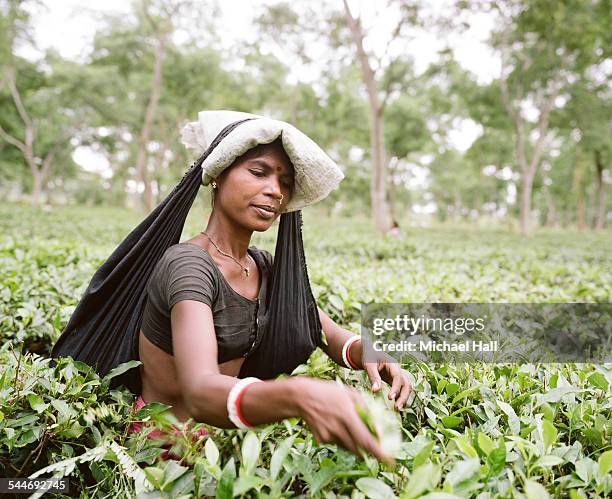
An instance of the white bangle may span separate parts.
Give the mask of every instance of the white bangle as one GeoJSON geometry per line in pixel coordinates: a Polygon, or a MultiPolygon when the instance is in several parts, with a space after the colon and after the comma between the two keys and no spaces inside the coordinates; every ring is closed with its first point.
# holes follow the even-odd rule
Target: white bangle
{"type": "Polygon", "coordinates": [[[230,391],[227,400],[227,410],[230,421],[239,429],[247,429],[253,427],[247,423],[241,415],[239,406],[240,402],[240,398],[245,388],[249,385],[257,382],[261,382],[262,380],[255,377],[249,377],[242,379],[235,384],[230,391]]]}
{"type": "Polygon", "coordinates": [[[342,349],[342,358],[344,363],[347,368],[351,369],[355,369],[350,363],[348,359],[347,354],[348,350],[353,343],[361,340],[361,337],[357,335],[352,335],[354,336],[349,337],[345,342],[342,349]]]}

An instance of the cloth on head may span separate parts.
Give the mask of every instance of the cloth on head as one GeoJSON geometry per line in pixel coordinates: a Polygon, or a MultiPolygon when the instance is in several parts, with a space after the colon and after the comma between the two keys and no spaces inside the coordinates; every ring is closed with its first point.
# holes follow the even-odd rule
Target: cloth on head
{"type": "MultiPolygon", "coordinates": [[[[169,247],[178,243],[190,208],[201,185],[202,165],[212,152],[238,127],[243,127],[255,118],[248,117],[228,124],[218,133],[206,150],[185,174],[169,195],[127,236],[96,271],[52,351],[52,357],[72,357],[93,367],[102,377],[125,362],[139,360],[138,345],[140,327],[146,301],[147,283],[157,263],[169,247]]],[[[323,334],[316,304],[310,288],[303,246],[300,210],[281,214],[272,272],[271,283],[266,298],[268,306],[266,326],[259,346],[249,353],[242,366],[239,377],[256,376],[262,379],[271,379],[281,374],[289,374],[300,364],[306,361],[315,348],[323,345],[323,334]]],[[[142,393],[141,369],[137,366],[121,372],[111,380],[111,386],[125,385],[135,394],[142,393]]]]}
{"type": "Polygon", "coordinates": [[[207,185],[214,179],[237,158],[256,145],[271,143],[281,136],[282,144],[293,165],[295,174],[295,184],[291,199],[283,209],[283,213],[297,210],[321,200],[338,186],[344,175],[336,163],[309,137],[292,125],[286,122],[244,112],[217,110],[198,113],[198,121],[188,123],[181,129],[181,141],[188,148],[201,152],[207,149],[217,133],[229,123],[240,119],[254,118],[235,129],[212,151],[202,163],[202,184],[207,185]]]}

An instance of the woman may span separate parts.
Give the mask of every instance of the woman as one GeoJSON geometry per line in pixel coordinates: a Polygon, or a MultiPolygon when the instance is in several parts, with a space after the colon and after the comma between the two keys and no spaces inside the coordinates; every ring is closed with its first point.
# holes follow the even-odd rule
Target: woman
{"type": "Polygon", "coordinates": [[[331,382],[299,376],[275,381],[276,373],[293,371],[319,345],[341,366],[367,370],[374,391],[380,390],[381,379],[392,385],[389,395],[400,409],[410,394],[410,383],[397,364],[384,357],[365,364],[359,338],[338,326],[317,307],[308,284],[301,235],[294,222],[301,221],[298,210],[327,196],[343,177],[338,167],[312,140],[287,123],[250,114],[227,111],[199,112],[199,121],[185,126],[182,142],[204,152],[170,195],[128,236],[98,270],[53,350],[53,357],[69,355],[93,366],[103,375],[123,361],[138,358],[142,363],[138,376],[126,378],[138,397],[136,409],[149,402],[164,402],[180,420],[193,419],[224,428],[246,428],[295,416],[304,418],[318,442],[336,443],[357,454],[360,448],[383,460],[388,458],[358,416],[354,403],[363,403],[357,391],[331,382]],[[202,185],[213,184],[213,209],[205,231],[177,245],[185,217],[196,191],[200,167],[202,185]],[[266,231],[282,212],[274,263],[271,254],[248,245],[253,231],[266,231]]]}
{"type": "MultiPolygon", "coordinates": [[[[294,169],[280,139],[268,144],[260,144],[238,158],[213,181],[213,208],[206,229],[192,238],[169,249],[152,275],[139,343],[143,387],[142,401],[168,403],[179,420],[195,419],[222,428],[234,428],[227,405],[228,396],[239,381],[237,377],[245,357],[237,353],[250,348],[249,305],[254,307],[268,282],[272,256],[267,252],[249,246],[252,232],[268,230],[280,214],[282,207],[291,201],[294,185],[294,169]],[[166,295],[171,329],[164,342],[156,331],[155,305],[157,301],[156,291],[166,295]],[[233,325],[227,323],[233,305],[239,316],[233,325]],[[155,279],[163,280],[167,289],[161,291],[155,279]],[[223,301],[224,307],[215,307],[215,299],[223,301]],[[231,359],[218,363],[231,350],[231,359]],[[225,329],[219,337],[218,326],[225,329]],[[245,329],[239,335],[241,322],[245,329]]],[[[238,408],[241,422],[246,426],[254,426],[298,416],[305,420],[318,442],[336,443],[355,453],[362,448],[381,459],[389,459],[368,431],[355,410],[354,403],[363,403],[357,391],[343,387],[334,382],[298,376],[283,380],[262,381],[248,384],[241,392],[238,408]]],[[[351,341],[347,353],[355,368],[367,370],[374,391],[379,391],[381,378],[393,386],[388,397],[395,400],[398,411],[403,406],[410,393],[410,383],[397,364],[385,362],[362,365],[361,341],[351,341]]],[[[337,363],[344,366],[342,351],[347,341],[357,337],[336,324],[319,308],[319,316],[327,344],[325,351],[337,363]]]]}

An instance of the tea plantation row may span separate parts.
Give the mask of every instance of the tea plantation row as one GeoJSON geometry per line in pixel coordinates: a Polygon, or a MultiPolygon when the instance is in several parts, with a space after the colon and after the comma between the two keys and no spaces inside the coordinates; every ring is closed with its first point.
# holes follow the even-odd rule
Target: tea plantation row
{"type": "MultiPolygon", "coordinates": [[[[401,417],[403,440],[394,468],[369,458],[361,460],[333,445],[319,445],[299,418],[250,431],[223,430],[205,425],[211,436],[193,443],[185,434],[177,436],[172,450],[182,461],[160,461],[161,443],[146,438],[145,432],[128,436],[126,429],[132,420],[148,420],[167,428],[174,420],[162,404],[151,404],[132,415],[133,396],[126,390],[110,389],[110,378],[101,379],[86,366],[66,360],[51,368],[46,357],[94,272],[141,217],[119,209],[61,209],[46,213],[6,204],[0,210],[0,477],[31,476],[46,468],[43,476],[68,476],[71,490],[82,497],[305,497],[441,498],[464,497],[607,497],[612,491],[612,366],[589,364],[437,364],[413,363],[402,366],[412,377],[416,395],[401,417]]],[[[449,228],[407,229],[401,238],[378,238],[363,220],[328,220],[306,211],[303,230],[313,291],[321,308],[346,327],[358,332],[359,304],[370,302],[610,302],[611,235],[545,232],[526,239],[502,231],[449,228]]],[[[294,373],[338,380],[367,390],[369,385],[362,372],[351,372],[335,365],[318,351],[294,373]]],[[[183,240],[204,229],[203,218],[195,209],[188,220],[183,240]]],[[[253,243],[274,252],[273,230],[256,236],[253,243]]]]}

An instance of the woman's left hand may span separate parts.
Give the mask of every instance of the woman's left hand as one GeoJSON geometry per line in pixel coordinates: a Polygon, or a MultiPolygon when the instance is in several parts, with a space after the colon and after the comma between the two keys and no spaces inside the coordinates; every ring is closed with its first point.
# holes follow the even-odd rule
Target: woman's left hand
{"type": "Polygon", "coordinates": [[[384,353],[379,355],[376,362],[362,362],[363,368],[367,373],[371,383],[373,392],[378,392],[381,388],[381,379],[391,386],[388,396],[390,400],[395,400],[394,408],[398,411],[403,408],[412,390],[412,386],[409,380],[407,373],[402,370],[399,363],[384,353]]]}
{"type": "Polygon", "coordinates": [[[409,380],[407,373],[402,370],[399,363],[385,352],[376,352],[374,357],[364,355],[363,347],[361,341],[356,341],[350,345],[350,351],[346,354],[354,360],[343,359],[342,350],[347,341],[354,334],[344,329],[331,320],[319,307],[319,315],[327,343],[334,347],[326,347],[326,353],[340,365],[346,368],[347,362],[355,369],[364,369],[368,374],[372,387],[372,392],[378,392],[382,387],[382,379],[391,386],[388,396],[390,400],[395,400],[395,407],[398,411],[403,408],[412,391],[412,386],[409,380]],[[376,362],[366,362],[366,358],[376,362]]]}

